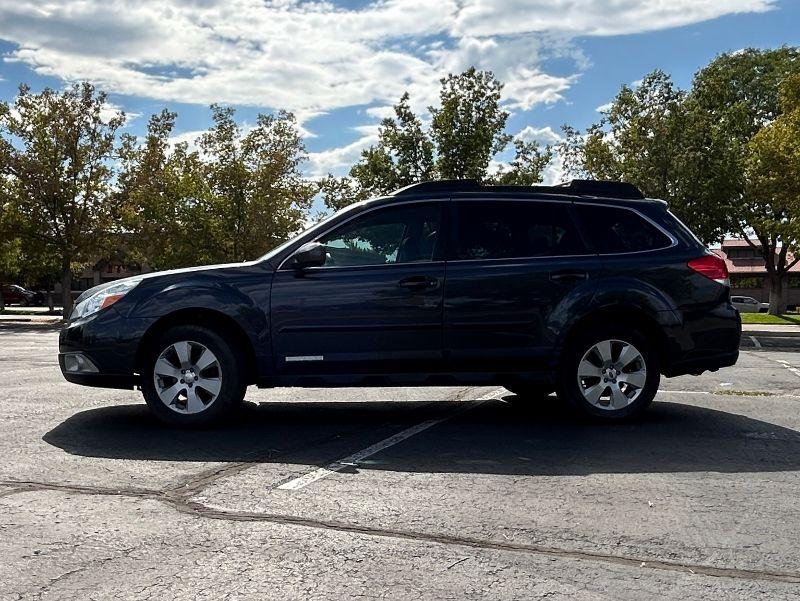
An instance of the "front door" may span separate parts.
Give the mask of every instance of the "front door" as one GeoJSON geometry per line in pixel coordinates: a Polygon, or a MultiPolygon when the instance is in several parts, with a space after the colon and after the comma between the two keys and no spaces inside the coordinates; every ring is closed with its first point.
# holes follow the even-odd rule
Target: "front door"
{"type": "Polygon", "coordinates": [[[335,375],[432,371],[438,370],[442,354],[442,310],[445,269],[442,253],[443,202],[424,201],[384,206],[361,213],[317,238],[326,247],[327,259],[323,266],[297,270],[290,267],[279,269],[273,279],[271,299],[271,318],[276,369],[279,375],[322,374],[335,375]]]}
{"type": "Polygon", "coordinates": [[[570,201],[506,200],[464,200],[451,203],[453,215],[445,295],[444,346],[451,368],[457,371],[526,373],[549,370],[555,338],[571,315],[576,303],[589,302],[602,266],[600,260],[588,251],[572,217],[570,201]]]}

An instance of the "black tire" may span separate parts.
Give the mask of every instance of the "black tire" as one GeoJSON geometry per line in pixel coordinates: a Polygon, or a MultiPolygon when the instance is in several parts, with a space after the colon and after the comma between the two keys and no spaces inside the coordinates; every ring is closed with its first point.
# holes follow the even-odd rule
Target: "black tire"
{"type": "MultiPolygon", "coordinates": [[[[606,326],[596,326],[572,340],[564,350],[559,368],[557,394],[559,398],[580,414],[600,421],[613,422],[630,419],[641,414],[652,402],[657,392],[660,380],[660,367],[658,353],[651,343],[640,332],[622,327],[606,326]],[[586,353],[603,341],[615,341],[612,345],[612,356],[623,348],[623,344],[631,344],[639,353],[645,369],[644,386],[627,389],[631,399],[623,408],[613,408],[610,400],[598,399],[595,405],[586,398],[582,389],[589,390],[595,381],[599,384],[606,381],[601,377],[596,379],[588,378],[579,382],[578,375],[579,366],[586,353]]],[[[607,388],[604,394],[611,396],[611,388],[607,388]]],[[[643,364],[637,363],[630,371],[643,364]]],[[[607,380],[609,387],[613,385],[611,380],[607,380]]]]}
{"type": "Polygon", "coordinates": [[[184,325],[167,329],[147,351],[142,370],[142,394],[150,410],[161,420],[169,424],[184,427],[197,427],[221,422],[225,416],[238,408],[242,403],[246,388],[244,375],[240,369],[244,362],[235,348],[228,340],[214,331],[203,326],[184,325]],[[194,353],[205,347],[212,352],[217,361],[221,383],[217,396],[199,413],[184,413],[175,408],[170,407],[160,398],[154,374],[156,362],[164,351],[174,344],[189,340],[194,353]]]}

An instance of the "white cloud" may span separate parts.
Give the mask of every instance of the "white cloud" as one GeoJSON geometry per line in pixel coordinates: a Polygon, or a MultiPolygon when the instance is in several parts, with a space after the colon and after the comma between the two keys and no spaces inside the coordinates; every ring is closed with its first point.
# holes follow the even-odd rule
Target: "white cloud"
{"type": "Polygon", "coordinates": [[[318,152],[309,153],[309,159],[305,170],[310,178],[321,178],[330,173],[337,176],[345,175],[351,166],[359,160],[362,151],[378,141],[377,128],[370,128],[366,126],[368,132],[354,141],[341,147],[333,148],[318,152]]]}
{"type": "Polygon", "coordinates": [[[558,153],[555,153],[553,158],[549,164],[544,169],[542,173],[542,185],[555,185],[563,182],[569,179],[566,175],[564,168],[563,159],[558,153]]]}
{"type": "Polygon", "coordinates": [[[536,104],[560,101],[576,76],[558,76],[544,72],[540,61],[549,56],[572,56],[579,71],[588,63],[570,41],[576,36],[625,34],[684,25],[732,13],[764,11],[774,6],[774,0],[466,0],[377,0],[358,9],[342,9],[326,1],[270,0],[90,0],[43,3],[37,0],[17,0],[0,4],[0,38],[18,45],[4,60],[21,61],[40,73],[70,80],[86,79],[114,92],[169,101],[200,103],[220,102],[269,108],[285,108],[306,116],[355,105],[386,106],[396,101],[405,89],[411,92],[414,105],[424,107],[435,100],[439,76],[472,64],[493,70],[506,84],[504,95],[510,108],[528,109],[536,104]]]}
{"type": "Polygon", "coordinates": [[[609,112],[613,105],[614,104],[610,101],[606,103],[595,108],[596,112],[600,113],[604,113],[609,112]]]}
{"type": "Polygon", "coordinates": [[[124,111],[122,107],[114,103],[106,101],[100,112],[100,116],[103,121],[106,122],[115,117],[120,113],[124,113],[125,120],[123,126],[127,126],[134,120],[140,117],[142,113],[124,111]]]}
{"type": "Polygon", "coordinates": [[[559,133],[555,131],[549,126],[541,128],[536,128],[532,126],[527,126],[519,131],[515,137],[525,142],[536,141],[543,145],[559,143],[563,138],[559,133]]]}
{"type": "Polygon", "coordinates": [[[602,36],[631,34],[682,26],[707,20],[730,14],[749,12],[763,12],[776,6],[776,0],[544,0],[471,0],[464,3],[453,26],[453,30],[462,35],[480,36],[509,35],[540,32],[560,32],[572,36],[602,36]]]}
{"type": "Polygon", "coordinates": [[[168,143],[172,151],[178,144],[186,143],[188,152],[200,151],[199,140],[200,136],[207,132],[204,130],[191,130],[169,136],[168,143]]]}

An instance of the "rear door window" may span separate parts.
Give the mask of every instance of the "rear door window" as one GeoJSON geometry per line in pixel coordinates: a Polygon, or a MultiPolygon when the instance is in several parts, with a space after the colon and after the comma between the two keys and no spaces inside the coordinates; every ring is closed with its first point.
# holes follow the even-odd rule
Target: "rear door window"
{"type": "Polygon", "coordinates": [[[532,201],[460,201],[456,203],[456,212],[451,253],[453,260],[475,260],[559,256],[585,254],[587,250],[572,220],[568,205],[563,203],[532,201]]]}
{"type": "Polygon", "coordinates": [[[576,205],[580,217],[585,231],[596,251],[601,254],[631,253],[649,251],[666,248],[672,245],[672,240],[659,229],[636,212],[632,210],[608,206],[602,206],[576,205]]]}

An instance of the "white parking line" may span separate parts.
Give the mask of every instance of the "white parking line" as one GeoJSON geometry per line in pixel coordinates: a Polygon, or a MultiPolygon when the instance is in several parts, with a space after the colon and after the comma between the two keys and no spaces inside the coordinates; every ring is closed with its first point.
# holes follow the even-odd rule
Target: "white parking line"
{"type": "Polygon", "coordinates": [[[800,369],[796,368],[789,362],[782,359],[777,359],[767,358],[771,361],[778,364],[794,374],[795,375],[800,376],[800,369]]]}
{"type": "Polygon", "coordinates": [[[397,444],[413,436],[461,413],[468,411],[489,400],[495,399],[508,392],[503,387],[473,401],[467,402],[444,415],[438,418],[428,420],[415,425],[348,456],[323,467],[281,484],[277,488],[283,490],[298,490],[339,471],[356,465],[359,461],[397,444]]]}

